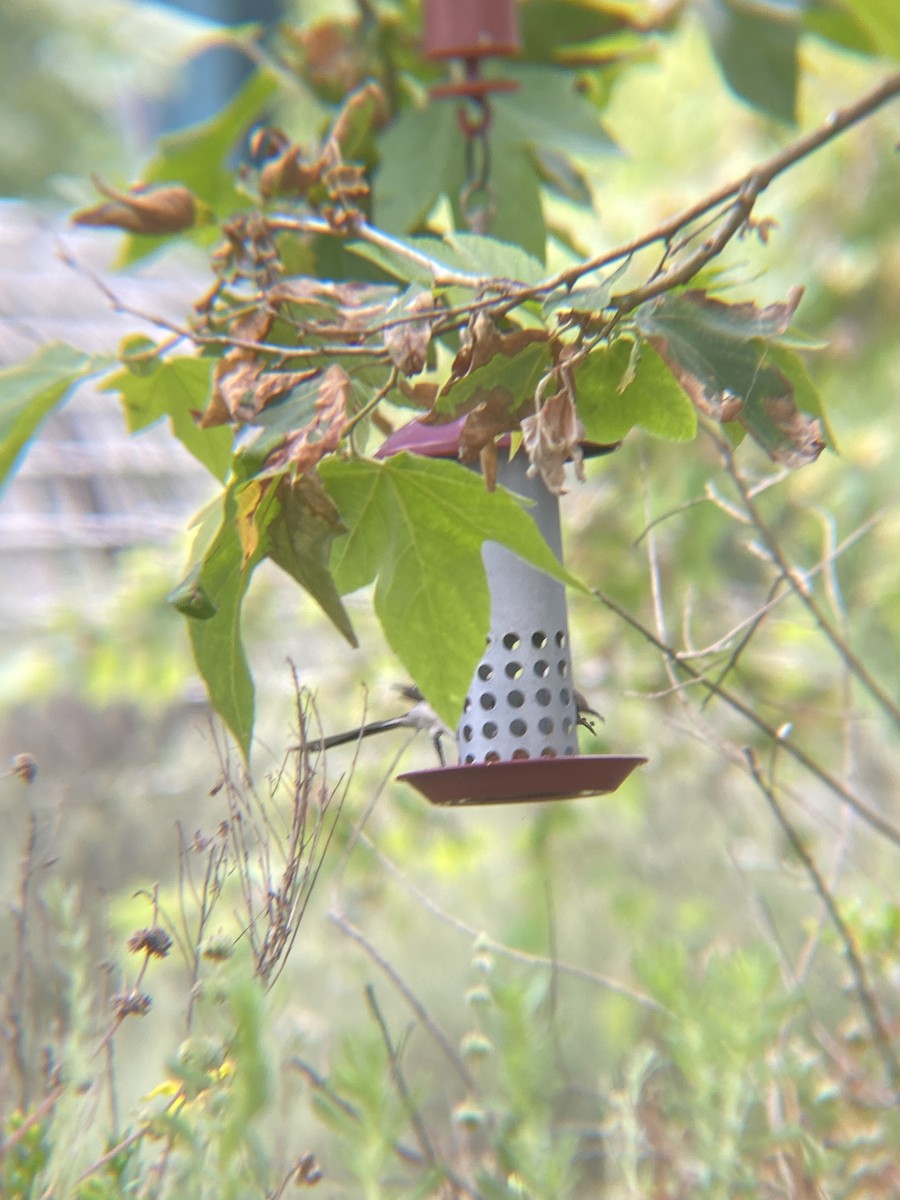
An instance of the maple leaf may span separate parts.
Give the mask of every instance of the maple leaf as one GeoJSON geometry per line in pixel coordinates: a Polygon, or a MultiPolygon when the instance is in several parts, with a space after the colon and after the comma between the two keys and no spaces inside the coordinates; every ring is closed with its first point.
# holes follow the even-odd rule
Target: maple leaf
{"type": "Polygon", "coordinates": [[[793,382],[777,365],[777,339],[787,331],[803,292],[795,287],[784,302],[760,308],[751,302],[729,304],[716,300],[697,290],[666,296],[638,310],[635,322],[699,411],[718,422],[737,422],[745,428],[775,460],[793,468],[814,462],[826,445],[825,433],[819,417],[796,408],[793,382]]]}

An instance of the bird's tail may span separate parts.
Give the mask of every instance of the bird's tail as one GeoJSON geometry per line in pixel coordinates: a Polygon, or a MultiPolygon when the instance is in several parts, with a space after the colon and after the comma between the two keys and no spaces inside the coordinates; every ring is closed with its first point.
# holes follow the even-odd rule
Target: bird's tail
{"type": "Polygon", "coordinates": [[[320,739],[313,740],[306,743],[306,749],[311,752],[316,752],[330,749],[341,745],[348,744],[375,734],[404,726],[407,722],[405,717],[397,717],[368,723],[350,731],[329,735],[320,739]]]}

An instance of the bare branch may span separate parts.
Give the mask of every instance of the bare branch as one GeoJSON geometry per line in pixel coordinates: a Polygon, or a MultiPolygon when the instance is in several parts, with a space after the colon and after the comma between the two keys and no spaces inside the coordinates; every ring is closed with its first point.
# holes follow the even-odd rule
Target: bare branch
{"type": "Polygon", "coordinates": [[[878,1047],[895,1093],[900,1083],[900,1061],[878,1008],[877,1003],[851,932],[843,918],[833,897],[811,854],[785,813],[764,776],[757,757],[751,748],[745,748],[744,752],[753,778],[779,823],[793,850],[802,863],[841,940],[860,1000],[872,1033],[873,1039],[878,1047]]]}
{"type": "Polygon", "coordinates": [[[381,968],[413,1010],[418,1018],[434,1040],[443,1051],[470,1093],[478,1092],[475,1080],[441,1028],[436,1023],[403,979],[389,961],[384,957],[361,931],[341,913],[332,910],[328,917],[345,935],[362,947],[371,959],[381,968]]]}
{"type": "Polygon", "coordinates": [[[859,814],[870,826],[895,845],[900,846],[900,830],[827,771],[798,745],[787,738],[779,736],[779,731],[761,717],[734,693],[712,680],[686,662],[678,652],[661,640],[640,621],[610,597],[595,589],[592,594],[606,607],[652,644],[683,673],[712,692],[769,738],[777,742],[786,753],[859,814]]]}
{"type": "Polygon", "coordinates": [[[811,614],[824,635],[843,660],[847,667],[865,690],[873,697],[884,712],[900,729],[900,706],[892,699],[851,650],[846,640],[828,619],[807,589],[798,585],[795,571],[786,560],[779,543],[764,519],[741,472],[737,467],[732,449],[726,439],[713,431],[713,435],[728,473],[740,493],[745,510],[778,571],[792,592],[811,614]]]}

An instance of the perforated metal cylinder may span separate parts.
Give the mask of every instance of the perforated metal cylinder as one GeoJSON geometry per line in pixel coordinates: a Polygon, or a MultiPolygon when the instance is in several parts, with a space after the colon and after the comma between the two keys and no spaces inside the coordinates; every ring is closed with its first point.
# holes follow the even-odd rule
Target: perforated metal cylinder
{"type": "MultiPolygon", "coordinates": [[[[577,708],[573,685],[565,587],[496,543],[486,542],[482,550],[491,596],[491,623],[485,653],[476,670],[457,731],[460,762],[466,764],[577,755],[577,708]]],[[[521,454],[499,465],[497,482],[535,502],[531,514],[554,553],[561,559],[561,536],[558,502],[539,478],[528,478],[526,457],[521,454]]]]}

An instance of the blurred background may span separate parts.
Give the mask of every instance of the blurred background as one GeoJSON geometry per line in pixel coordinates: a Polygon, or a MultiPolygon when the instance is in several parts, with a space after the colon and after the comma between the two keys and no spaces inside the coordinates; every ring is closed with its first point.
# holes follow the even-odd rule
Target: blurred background
{"type": "MultiPolygon", "coordinates": [[[[650,1046],[695,1106],[709,1121],[724,1105],[716,1084],[731,1071],[748,1109],[761,1104],[756,1066],[777,1043],[795,1074],[828,1070],[791,1042],[798,1008],[840,1037],[861,1035],[841,945],[821,928],[822,908],[798,859],[739,757],[747,744],[772,761],[896,1022],[900,962],[897,853],[722,703],[672,688],[659,653],[588,596],[571,598],[577,681],[606,719],[582,750],[646,754],[650,761],[614,796],[544,807],[434,811],[392,776],[433,761],[429,739],[387,738],[329,754],[328,780],[348,784],[336,846],[349,853],[339,878],[324,870],[292,960],[278,988],[271,1039],[325,1068],[368,1020],[363,985],[374,978],[398,1030],[411,1014],[368,956],[327,917],[336,907],[363,929],[455,1041],[473,1028],[464,994],[492,971],[507,1041],[494,1089],[545,1096],[555,1121],[577,1135],[588,1181],[616,1173],[584,1129],[625,1137],[616,1123],[641,1091],[642,1049],[650,1046]],[[683,1044],[661,1030],[658,1014],[627,993],[631,987],[682,1013],[683,1044]],[[525,1081],[512,1070],[527,1044],[535,1057],[525,1081]],[[504,955],[497,945],[545,960],[542,967],[504,955]],[[363,816],[374,850],[351,833],[363,816]],[[804,978],[790,976],[809,945],[804,978]]],[[[121,986],[123,939],[150,920],[146,888],[177,909],[187,841],[228,817],[222,774],[245,786],[193,672],[184,619],[164,601],[182,571],[190,515],[210,497],[209,482],[160,426],[129,439],[112,396],[86,388],[51,422],[0,503],[0,762],[27,751],[39,765],[34,785],[0,779],[0,881],[14,903],[30,818],[36,819],[35,884],[54,923],[85,938],[98,991],[121,986]]],[[[5,0],[0,22],[0,366],[17,361],[48,340],[111,351],[146,311],[178,318],[209,280],[202,252],[181,249],[115,276],[116,235],[68,229],[65,212],[92,197],[91,172],[119,186],[137,177],[156,137],[216,113],[253,66],[244,51],[215,43],[209,22],[315,23],[354,6],[219,1],[180,6],[5,0]],[[115,312],[94,276],[110,281],[133,312],[115,312]]],[[[826,406],[835,449],[785,478],[749,444],[737,452],[748,479],[770,481],[758,501],[796,571],[888,694],[900,696],[900,578],[896,403],[900,385],[900,186],[896,110],[887,109],[801,164],[769,189],[761,212],[776,219],[767,245],[742,239],[719,260],[723,279],[769,303],[804,285],[796,323],[821,345],[806,361],[826,406]]],[[[562,501],[568,567],[680,647],[708,647],[754,615],[770,596],[773,565],[737,509],[733,487],[710,440],[675,447],[634,430],[618,453],[595,463],[562,501]]],[[[589,215],[557,197],[547,201],[548,218],[587,251],[625,240],[741,172],[786,141],[786,128],[751,111],[726,91],[699,25],[690,20],[648,46],[643,63],[608,79],[603,117],[623,156],[582,164],[594,201],[589,215]]],[[[279,769],[296,733],[291,661],[328,732],[399,711],[395,668],[363,594],[348,600],[363,649],[351,652],[294,585],[265,564],[245,605],[244,635],[257,686],[257,744],[251,771],[257,791],[279,803],[279,769]]],[[[896,729],[857,686],[802,604],[788,598],[760,622],[728,681],[773,726],[786,725],[822,766],[897,819],[896,729]]],[[[154,968],[152,1015],[119,1035],[119,1105],[126,1112],[159,1082],[184,1032],[184,977],[172,963],[154,968]]],[[[879,63],[804,40],[799,125],[808,129],[880,78],[879,63]]],[[[451,1108],[456,1092],[427,1037],[417,1028],[407,1057],[430,1112],[451,1108]]],[[[35,1055],[68,1010],[65,954],[46,967],[35,1055]]],[[[342,1196],[347,1163],[310,1121],[295,1078],[293,1114],[327,1166],[326,1195],[342,1196]]],[[[877,1195],[874,1173],[835,1195],[877,1195]]],[[[0,933],[0,955],[14,962],[15,923],[0,933]]],[[[696,1195],[723,1195],[698,1176],[696,1195]]],[[[891,1163],[889,1130],[877,1150],[891,1163]]]]}

